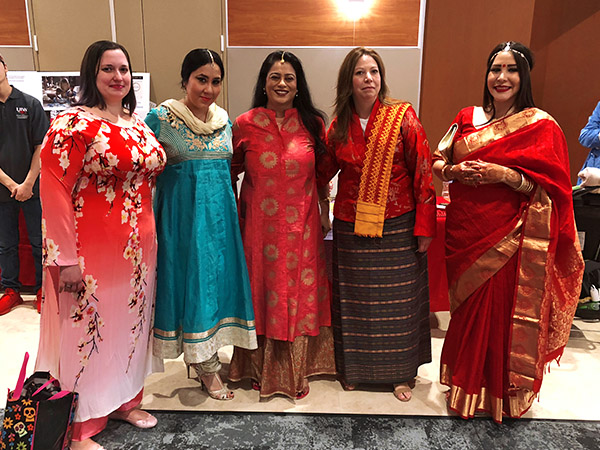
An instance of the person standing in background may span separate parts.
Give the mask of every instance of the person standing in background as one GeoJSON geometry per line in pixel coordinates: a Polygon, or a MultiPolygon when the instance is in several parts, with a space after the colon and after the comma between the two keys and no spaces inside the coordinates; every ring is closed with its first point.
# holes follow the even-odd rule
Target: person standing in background
{"type": "Polygon", "coordinates": [[[32,249],[35,271],[36,308],[40,312],[42,293],[42,249],[41,208],[39,194],[40,152],[41,144],[49,125],[44,110],[38,100],[10,85],[7,78],[8,67],[0,54],[0,218],[0,265],[2,284],[6,292],[0,299],[0,315],[6,314],[13,308],[23,302],[20,292],[21,286],[19,279],[20,266],[18,249],[19,241],[19,212],[23,212],[32,249]]]}
{"type": "MultiPolygon", "coordinates": [[[[587,167],[600,169],[600,102],[599,102],[590,117],[586,126],[580,131],[579,141],[581,145],[590,149],[589,153],[580,171],[580,172],[584,171],[587,167]]],[[[582,175],[578,175],[579,177],[577,184],[582,184],[582,175]]]]}

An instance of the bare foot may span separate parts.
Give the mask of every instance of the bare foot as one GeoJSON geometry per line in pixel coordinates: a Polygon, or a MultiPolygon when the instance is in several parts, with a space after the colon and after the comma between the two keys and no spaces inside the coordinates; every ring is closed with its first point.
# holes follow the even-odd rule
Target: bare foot
{"type": "Polygon", "coordinates": [[[70,449],[73,450],[106,450],[101,445],[94,441],[90,438],[89,438],[82,441],[72,441],[70,445],[70,449]]]}
{"type": "Polygon", "coordinates": [[[109,419],[124,421],[129,423],[138,428],[143,429],[153,428],[157,424],[158,420],[154,416],[149,413],[138,408],[134,408],[126,411],[115,411],[109,415],[109,419]]]}
{"type": "Polygon", "coordinates": [[[394,390],[393,392],[395,397],[399,400],[403,402],[407,402],[411,400],[412,396],[412,391],[408,383],[401,383],[399,384],[395,384],[394,386],[394,390]]]}

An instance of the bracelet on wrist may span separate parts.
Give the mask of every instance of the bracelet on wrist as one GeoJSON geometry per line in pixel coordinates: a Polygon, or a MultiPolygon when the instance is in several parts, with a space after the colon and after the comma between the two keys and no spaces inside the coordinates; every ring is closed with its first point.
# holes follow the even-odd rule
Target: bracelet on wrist
{"type": "Polygon", "coordinates": [[[443,166],[441,172],[443,182],[444,181],[449,181],[453,180],[448,176],[448,170],[450,170],[450,172],[453,165],[448,163],[443,166]]]}
{"type": "Polygon", "coordinates": [[[520,192],[524,194],[527,194],[531,193],[534,187],[534,182],[529,179],[519,172],[521,179],[520,183],[516,188],[512,188],[517,192],[520,192]]]}

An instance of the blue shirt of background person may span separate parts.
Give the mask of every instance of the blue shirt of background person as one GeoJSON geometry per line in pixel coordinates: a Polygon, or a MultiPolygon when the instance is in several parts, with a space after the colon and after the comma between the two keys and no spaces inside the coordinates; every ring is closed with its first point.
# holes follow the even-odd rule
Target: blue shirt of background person
{"type": "MultiPolygon", "coordinates": [[[[579,141],[581,145],[591,149],[581,169],[582,170],[588,167],[600,168],[600,101],[589,118],[587,125],[580,131],[579,141]]],[[[581,184],[582,181],[579,177],[577,184],[581,184]]]]}

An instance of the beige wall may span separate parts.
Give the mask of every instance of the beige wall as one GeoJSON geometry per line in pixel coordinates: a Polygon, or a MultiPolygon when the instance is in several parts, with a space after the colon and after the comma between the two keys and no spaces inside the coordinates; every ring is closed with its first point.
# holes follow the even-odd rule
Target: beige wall
{"type": "MultiPolygon", "coordinates": [[[[144,26],[144,37],[147,67],[147,71],[151,73],[152,100],[158,103],[169,98],[179,98],[183,95],[180,86],[180,69],[182,60],[189,50],[201,47],[210,48],[220,53],[223,6],[221,0],[188,0],[175,2],[160,0],[143,0],[144,26]]],[[[224,106],[224,100],[219,98],[218,103],[224,106]]]]}
{"type": "MultiPolygon", "coordinates": [[[[224,25],[224,0],[114,0],[116,39],[127,48],[131,58],[134,71],[151,73],[151,100],[158,103],[168,98],[181,98],[179,70],[183,58],[189,50],[199,47],[207,47],[220,51],[221,36],[224,25]]],[[[89,2],[78,0],[28,0],[31,31],[37,38],[38,52],[29,47],[19,48],[0,47],[0,51],[5,57],[11,70],[67,71],[79,70],[82,57],[89,44],[97,40],[112,39],[110,0],[96,0],[89,2]]],[[[225,90],[218,102],[222,105],[226,99],[225,90]]]]}
{"type": "MultiPolygon", "coordinates": [[[[290,49],[302,62],[313,100],[318,108],[323,110],[332,119],[333,106],[338,70],[349,49],[343,48],[294,48],[290,49]]],[[[253,91],[261,64],[267,55],[272,51],[277,50],[272,48],[228,48],[229,101],[229,115],[233,119],[250,108],[253,91]]],[[[419,100],[419,74],[421,55],[420,49],[414,48],[405,48],[397,49],[383,48],[377,49],[385,63],[387,83],[392,97],[409,101],[418,109],[419,100]]]]}
{"type": "MultiPolygon", "coordinates": [[[[562,0],[505,0],[500,8],[495,0],[427,0],[420,102],[420,116],[433,147],[437,143],[460,108],[481,103],[486,58],[493,45],[505,40],[517,40],[531,46],[536,54],[537,62],[532,74],[536,103],[555,117],[563,129],[569,145],[573,180],[588,151],[577,143],[578,134],[600,97],[600,59],[597,52],[600,39],[600,2],[596,0],[569,2],[562,0]]],[[[151,72],[151,99],[156,102],[172,97],[180,97],[179,66],[186,52],[199,46],[220,50],[220,37],[225,29],[225,0],[114,0],[117,39],[130,50],[134,70],[151,72]]],[[[84,49],[96,39],[111,39],[109,1],[53,0],[28,0],[31,30],[38,37],[39,53],[28,47],[0,47],[11,70],[78,70],[84,49]]],[[[249,107],[251,92],[260,63],[269,50],[233,53],[225,58],[227,74],[225,80],[231,91],[230,102],[224,95],[218,103],[230,107],[232,118],[249,107]]],[[[296,50],[306,66],[311,88],[318,105],[330,113],[332,91],[342,49],[334,48],[307,52],[303,49],[296,50]]],[[[389,78],[393,95],[417,102],[418,82],[407,81],[400,71],[389,78]]],[[[398,58],[400,50],[384,50],[386,66],[403,65],[398,58]]]]}

